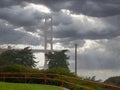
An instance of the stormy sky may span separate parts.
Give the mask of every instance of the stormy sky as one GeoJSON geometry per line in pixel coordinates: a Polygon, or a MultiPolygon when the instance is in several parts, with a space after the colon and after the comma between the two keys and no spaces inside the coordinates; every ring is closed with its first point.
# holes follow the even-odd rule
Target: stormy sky
{"type": "Polygon", "coordinates": [[[95,75],[99,77],[97,78],[101,78],[104,79],[110,76],[116,76],[120,74],[120,70],[119,72],[120,66],[120,0],[0,0],[0,45],[9,45],[7,44],[15,45],[24,45],[39,46],[43,47],[44,43],[44,24],[43,19],[46,17],[51,16],[53,19],[54,44],[54,48],[58,49],[62,47],[62,48],[66,48],[70,50],[69,54],[71,58],[70,59],[70,69],[74,71],[74,44],[77,43],[78,45],[78,73],[81,75],[90,75],[94,76],[95,75]]]}

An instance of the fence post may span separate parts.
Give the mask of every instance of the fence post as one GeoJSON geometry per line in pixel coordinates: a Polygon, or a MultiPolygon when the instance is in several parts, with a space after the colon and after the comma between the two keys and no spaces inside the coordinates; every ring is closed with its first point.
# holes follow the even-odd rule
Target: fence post
{"type": "Polygon", "coordinates": [[[90,90],[94,90],[92,88],[93,84],[94,83],[90,82],[90,90]]]}
{"type": "Polygon", "coordinates": [[[45,85],[47,81],[45,80],[47,80],[46,77],[46,73],[44,73],[44,83],[45,85]]]}
{"type": "Polygon", "coordinates": [[[27,82],[27,78],[25,73],[25,85],[27,82]]]}
{"type": "Polygon", "coordinates": [[[72,82],[73,82],[72,86],[73,90],[77,89],[76,88],[76,84],[74,82],[74,78],[72,78],[72,82]]]}
{"type": "Polygon", "coordinates": [[[5,73],[2,73],[3,77],[3,81],[5,82],[5,73]]]}
{"type": "Polygon", "coordinates": [[[61,79],[62,85],[60,86],[64,87],[64,77],[65,76],[61,75],[62,81],[61,79]]]}

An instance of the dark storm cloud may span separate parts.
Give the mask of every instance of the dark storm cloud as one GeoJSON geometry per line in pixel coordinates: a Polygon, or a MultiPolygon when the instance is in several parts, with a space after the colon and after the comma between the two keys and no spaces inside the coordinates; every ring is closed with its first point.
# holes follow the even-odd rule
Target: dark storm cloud
{"type": "Polygon", "coordinates": [[[58,11],[62,9],[67,9],[74,13],[78,14],[82,13],[86,15],[94,16],[99,17],[110,16],[120,14],[120,8],[119,10],[120,6],[120,1],[118,0],[48,0],[50,1],[46,0],[34,0],[39,2],[37,3],[41,3],[45,5],[50,8],[52,9],[50,10],[57,11],[58,11]]]}
{"type": "MultiPolygon", "coordinates": [[[[27,4],[23,7],[19,6],[21,5],[16,5],[16,3],[14,3],[11,5],[2,7],[1,9],[0,7],[0,17],[1,21],[0,26],[0,44],[23,44],[38,45],[40,44],[40,40],[42,42],[39,38],[29,33],[29,32],[36,33],[36,31],[40,31],[41,28],[42,30],[44,26],[42,22],[41,24],[41,20],[43,19],[44,15],[45,14],[33,8],[28,4],[27,6],[27,4]],[[19,29],[22,27],[24,29],[19,29]],[[15,30],[17,28],[20,30],[15,30]],[[7,26],[6,24],[7,22],[7,26]]],[[[0,1],[1,3],[3,2],[1,1],[0,1]]],[[[39,35],[41,35],[40,33],[39,35]]]]}
{"type": "Polygon", "coordinates": [[[31,8],[25,9],[21,8],[23,7],[17,6],[13,6],[9,8],[0,8],[0,18],[5,20],[11,23],[12,24],[19,26],[25,26],[36,25],[40,20],[42,16],[43,18],[43,15],[39,12],[31,8]]]}
{"type": "Polygon", "coordinates": [[[14,26],[9,25],[4,21],[0,20],[0,44],[25,44],[38,45],[39,43],[38,44],[39,40],[39,39],[34,36],[31,36],[30,34],[19,31],[16,31],[14,26]]]}
{"type": "Polygon", "coordinates": [[[99,39],[110,39],[116,37],[120,35],[120,31],[116,30],[110,30],[110,29],[109,27],[106,31],[106,29],[100,32],[96,31],[95,33],[95,31],[91,31],[81,35],[79,33],[80,38],[85,39],[90,39],[94,40],[99,39]],[[108,30],[109,28],[109,32],[108,30]]]}
{"type": "Polygon", "coordinates": [[[25,1],[28,1],[26,0],[0,0],[0,7],[5,8],[3,7],[8,7],[16,5],[24,5],[25,1]]]}
{"type": "Polygon", "coordinates": [[[48,7],[53,11],[58,12],[62,9],[67,9],[74,13],[79,14],[81,13],[86,15],[98,17],[102,17],[115,15],[119,15],[120,13],[120,0],[1,0],[0,2],[0,6],[3,7],[15,5],[19,5],[23,4],[24,6],[25,2],[26,2],[38,4],[42,4],[48,7]]]}
{"type": "Polygon", "coordinates": [[[82,12],[83,14],[97,17],[104,17],[108,16],[119,15],[120,13],[120,8],[119,10],[120,6],[120,1],[118,0],[87,0],[83,6],[82,8],[82,12]]]}
{"type": "Polygon", "coordinates": [[[92,22],[87,22],[89,23],[83,22],[86,23],[86,25],[84,26],[82,22],[81,24],[81,21],[77,23],[76,24],[76,20],[75,22],[71,22],[71,24],[67,25],[61,25],[57,26],[55,34],[55,38],[64,38],[62,39],[68,38],[72,41],[80,39],[79,40],[89,39],[93,40],[100,39],[109,39],[114,38],[120,35],[120,32],[119,27],[120,21],[118,21],[120,17],[119,15],[117,18],[115,16],[114,19],[109,18],[107,19],[104,18],[103,20],[102,18],[100,19],[104,21],[101,23],[105,25],[105,28],[104,26],[100,26],[96,27],[97,23],[97,21],[95,25],[89,27],[89,24],[92,22]],[[113,21],[115,22],[112,22],[113,21]]]}
{"type": "Polygon", "coordinates": [[[17,27],[24,27],[25,30],[28,31],[32,32],[36,32],[37,29],[43,29],[44,27],[44,23],[40,21],[46,16],[45,13],[43,13],[29,6],[22,7],[20,6],[12,6],[8,8],[7,7],[5,8],[0,8],[0,17],[2,20],[6,20],[8,23],[13,25],[17,27]]]}
{"type": "MultiPolygon", "coordinates": [[[[3,0],[1,1],[1,5],[3,3],[2,9],[1,7],[0,10],[0,18],[7,21],[10,24],[19,28],[20,27],[25,27],[23,28],[27,31],[36,32],[37,28],[43,30],[45,25],[41,24],[41,20],[45,14],[32,8],[25,8],[30,4],[26,2],[30,2],[39,4],[43,4],[48,7],[53,11],[51,14],[53,17],[53,23],[55,28],[55,38],[59,38],[58,39],[62,38],[64,39],[59,41],[62,41],[60,42],[66,44],[64,43],[67,39],[68,42],[73,42],[78,40],[91,39],[93,40],[98,39],[110,39],[119,36],[120,32],[118,27],[120,22],[117,20],[118,19],[119,19],[119,14],[117,19],[116,20],[112,19],[104,20],[103,23],[104,25],[104,22],[108,23],[113,26],[116,25],[118,25],[115,27],[107,26],[104,28],[99,27],[97,28],[88,28],[90,27],[89,23],[85,25],[81,22],[74,22],[76,21],[72,19],[74,18],[70,16],[60,12],[61,9],[67,9],[71,11],[72,13],[76,13],[76,15],[82,13],[93,16],[106,16],[109,14],[109,16],[114,15],[116,15],[120,13],[118,12],[120,5],[119,6],[120,2],[117,0],[116,1],[110,0],[101,1],[93,0],[48,0],[33,0],[35,1],[29,0],[21,0],[23,1],[15,0],[3,0]],[[21,3],[26,3],[24,7],[20,7],[21,3]],[[84,32],[84,30],[89,24],[89,26],[84,32]],[[9,8],[5,6],[8,4],[9,8]],[[112,22],[113,20],[113,23],[110,23],[112,22]],[[115,21],[116,24],[114,24],[115,21]],[[111,13],[109,13],[110,11],[111,13]],[[111,11],[112,9],[112,12],[111,11]],[[116,12],[118,13],[115,13],[116,12]]],[[[86,23],[86,20],[83,21],[86,23]]]]}
{"type": "Polygon", "coordinates": [[[55,26],[59,26],[60,24],[63,25],[69,25],[73,23],[72,18],[73,17],[69,16],[66,14],[59,12],[55,12],[51,14],[53,17],[53,25],[55,26]]]}

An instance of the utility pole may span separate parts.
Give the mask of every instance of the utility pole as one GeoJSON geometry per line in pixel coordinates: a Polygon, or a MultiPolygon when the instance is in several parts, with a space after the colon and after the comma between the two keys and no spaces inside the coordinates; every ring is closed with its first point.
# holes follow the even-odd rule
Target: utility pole
{"type": "Polygon", "coordinates": [[[77,76],[77,44],[75,44],[75,73],[77,76]]]}

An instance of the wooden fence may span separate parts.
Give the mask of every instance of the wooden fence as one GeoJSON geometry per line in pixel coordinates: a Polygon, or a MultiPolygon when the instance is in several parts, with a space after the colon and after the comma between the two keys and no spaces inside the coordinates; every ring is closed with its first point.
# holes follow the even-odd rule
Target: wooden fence
{"type": "Polygon", "coordinates": [[[79,88],[79,90],[80,90],[80,88],[83,90],[98,90],[94,87],[98,86],[106,88],[112,88],[109,90],[120,90],[120,86],[115,86],[99,82],[95,82],[87,80],[79,79],[81,78],[70,77],[63,75],[54,74],[46,73],[30,73],[22,72],[24,73],[14,72],[15,73],[9,72],[1,72],[0,75],[0,81],[14,82],[27,83],[35,83],[50,84],[60,86],[70,88],[68,89],[75,90],[77,88],[79,88]]]}

